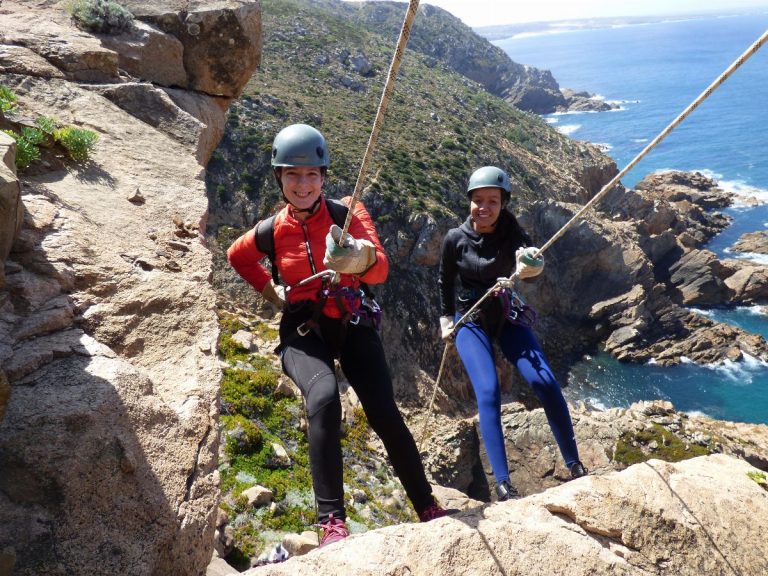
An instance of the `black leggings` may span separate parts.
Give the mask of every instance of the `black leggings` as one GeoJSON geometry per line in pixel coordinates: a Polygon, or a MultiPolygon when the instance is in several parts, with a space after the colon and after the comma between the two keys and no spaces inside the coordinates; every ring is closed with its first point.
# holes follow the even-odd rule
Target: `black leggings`
{"type": "Polygon", "coordinates": [[[321,316],[319,321],[322,337],[312,330],[304,336],[296,336],[296,327],[309,317],[306,312],[292,313],[286,310],[281,321],[280,332],[282,347],[281,357],[284,372],[296,383],[305,398],[309,421],[309,458],[318,510],[318,522],[324,522],[331,513],[336,518],[345,519],[342,454],[340,438],[341,405],[332,356],[338,354],[341,368],[358,397],[371,427],[382,440],[392,465],[417,513],[421,512],[434,501],[415,442],[395,403],[392,384],[382,344],[376,331],[370,326],[348,324],[345,331],[340,320],[321,316]]]}

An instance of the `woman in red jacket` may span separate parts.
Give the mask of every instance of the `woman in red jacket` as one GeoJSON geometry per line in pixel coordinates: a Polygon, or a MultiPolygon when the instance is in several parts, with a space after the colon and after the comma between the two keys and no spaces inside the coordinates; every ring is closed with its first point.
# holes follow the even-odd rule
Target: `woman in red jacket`
{"type": "MultiPolygon", "coordinates": [[[[236,240],[228,251],[229,262],[237,272],[267,299],[283,307],[280,329],[280,353],[284,372],[296,383],[305,398],[309,420],[309,457],[318,509],[318,521],[323,529],[321,546],[346,537],[340,433],[341,407],[333,360],[338,359],[345,375],[359,398],[370,425],[382,440],[392,464],[421,520],[427,521],[447,514],[433,498],[416,445],[396,405],[383,347],[375,326],[375,313],[366,303],[360,284],[382,284],[388,273],[388,262],[369,215],[361,203],[357,203],[343,247],[337,244],[342,231],[332,217],[322,191],[328,164],[328,149],[324,136],[310,125],[294,124],[280,131],[273,141],[272,166],[287,205],[275,216],[273,227],[274,261],[285,288],[275,283],[270,274],[259,262],[265,254],[257,248],[256,227],[236,240]]],[[[348,207],[350,198],[343,201],[348,207]]]]}

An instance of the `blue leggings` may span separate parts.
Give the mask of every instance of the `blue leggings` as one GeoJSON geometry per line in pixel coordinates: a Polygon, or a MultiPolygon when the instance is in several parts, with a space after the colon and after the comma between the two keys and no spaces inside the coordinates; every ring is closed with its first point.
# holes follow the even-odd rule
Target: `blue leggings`
{"type": "MultiPolygon", "coordinates": [[[[493,354],[492,343],[483,329],[479,325],[467,322],[459,330],[456,337],[456,346],[473,386],[478,405],[480,429],[496,481],[508,480],[509,472],[501,421],[501,394],[493,354]]],[[[567,405],[557,382],[531,329],[505,322],[499,337],[500,347],[505,357],[516,366],[523,377],[532,388],[542,404],[551,429],[568,468],[579,459],[572,423],[567,405]]]]}

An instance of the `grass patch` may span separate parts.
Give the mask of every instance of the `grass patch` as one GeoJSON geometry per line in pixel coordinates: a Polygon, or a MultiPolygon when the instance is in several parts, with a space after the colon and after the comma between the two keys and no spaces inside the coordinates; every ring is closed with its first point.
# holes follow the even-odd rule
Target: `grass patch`
{"type": "Polygon", "coordinates": [[[4,85],[0,85],[0,111],[4,113],[7,112],[12,112],[16,108],[17,102],[17,97],[11,89],[4,85]]]}
{"type": "Polygon", "coordinates": [[[82,30],[98,33],[115,34],[130,31],[133,26],[134,16],[129,10],[116,2],[109,0],[75,0],[68,5],[68,10],[76,24],[82,30]]]}
{"type": "Polygon", "coordinates": [[[747,476],[763,488],[768,490],[768,478],[764,472],[755,471],[747,472],[747,476]]]}
{"type": "Polygon", "coordinates": [[[269,413],[273,400],[272,396],[278,381],[278,375],[272,369],[261,369],[253,371],[231,368],[225,369],[221,384],[222,409],[232,415],[238,414],[251,418],[262,416],[269,413]]]}
{"type": "Polygon", "coordinates": [[[98,134],[92,131],[71,126],[68,126],[55,130],[53,135],[55,140],[64,148],[70,158],[77,163],[84,163],[89,159],[98,140],[98,134]]]}
{"type": "Polygon", "coordinates": [[[628,466],[649,460],[653,458],[671,462],[676,462],[695,457],[710,454],[710,450],[703,446],[685,442],[677,436],[662,426],[654,423],[649,427],[635,433],[625,432],[619,439],[615,447],[613,457],[614,461],[628,466]]]}
{"type": "Polygon", "coordinates": [[[38,146],[38,135],[43,136],[39,130],[28,128],[23,128],[20,134],[9,130],[4,130],[4,132],[16,141],[16,154],[15,163],[18,170],[21,171],[27,168],[34,161],[40,159],[41,155],[38,146]]]}

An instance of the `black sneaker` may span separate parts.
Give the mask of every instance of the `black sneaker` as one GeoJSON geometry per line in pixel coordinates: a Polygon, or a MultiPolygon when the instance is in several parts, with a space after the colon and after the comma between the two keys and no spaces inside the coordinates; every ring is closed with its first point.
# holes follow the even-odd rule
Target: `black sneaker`
{"type": "Polygon", "coordinates": [[[588,471],[584,465],[579,461],[578,461],[570,466],[570,471],[571,479],[579,478],[587,475],[588,471]]]}
{"type": "Polygon", "coordinates": [[[497,484],[495,489],[497,497],[497,502],[505,501],[511,499],[515,499],[519,497],[519,495],[517,491],[506,479],[497,484]]]}

